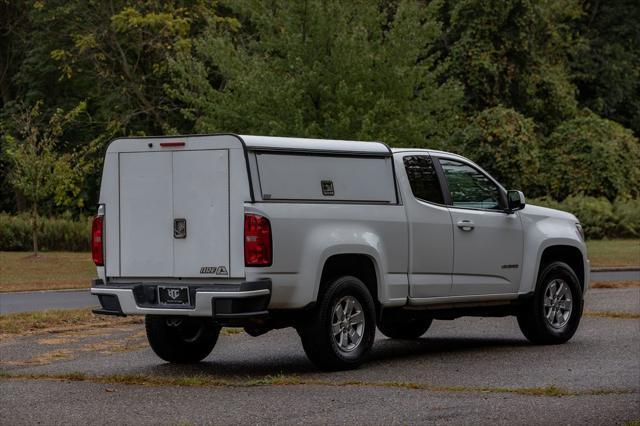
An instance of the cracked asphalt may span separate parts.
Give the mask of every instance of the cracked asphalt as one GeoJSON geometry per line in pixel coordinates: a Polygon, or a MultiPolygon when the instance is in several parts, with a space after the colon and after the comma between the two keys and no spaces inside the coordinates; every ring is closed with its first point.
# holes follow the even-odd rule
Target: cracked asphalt
{"type": "Polygon", "coordinates": [[[307,361],[296,333],[292,329],[276,330],[255,339],[243,333],[222,336],[212,354],[201,364],[190,366],[169,365],[159,360],[146,345],[142,324],[8,338],[0,342],[0,424],[152,424],[175,425],[202,424],[425,424],[537,424],[550,422],[564,424],[619,424],[640,419],[640,288],[589,291],[585,311],[630,313],[633,318],[618,318],[585,316],[574,339],[560,346],[532,346],[522,337],[514,318],[463,318],[452,321],[435,321],[431,329],[418,341],[394,341],[378,335],[370,361],[355,372],[320,373],[307,361]],[[113,375],[143,375],[160,381],[171,377],[203,377],[231,382],[227,385],[205,386],[148,385],[113,383],[113,375]],[[234,386],[253,380],[271,381],[275,375],[280,383],[305,382],[309,384],[246,386],[234,386]],[[54,380],[50,376],[81,372],[82,381],[54,380]],[[572,396],[550,396],[551,385],[572,396]]]}

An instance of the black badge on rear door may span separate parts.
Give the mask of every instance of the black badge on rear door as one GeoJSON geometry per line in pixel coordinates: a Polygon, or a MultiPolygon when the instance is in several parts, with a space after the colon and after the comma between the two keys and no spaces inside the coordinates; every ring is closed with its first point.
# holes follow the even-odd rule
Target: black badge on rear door
{"type": "Polygon", "coordinates": [[[187,232],[187,228],[186,219],[182,218],[177,218],[179,219],[174,219],[174,238],[178,239],[182,239],[186,238],[187,232]]]}
{"type": "Polygon", "coordinates": [[[332,181],[330,180],[322,180],[321,182],[322,192],[324,196],[334,196],[334,186],[332,181]]]}

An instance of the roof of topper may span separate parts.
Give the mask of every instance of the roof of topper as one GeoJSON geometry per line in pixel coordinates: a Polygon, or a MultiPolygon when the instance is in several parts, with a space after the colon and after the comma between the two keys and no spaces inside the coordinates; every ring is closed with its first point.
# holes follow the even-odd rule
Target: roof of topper
{"type": "Polygon", "coordinates": [[[246,135],[238,135],[244,142],[248,150],[257,151],[301,151],[305,152],[353,154],[379,156],[390,156],[391,152],[388,146],[381,142],[372,142],[320,139],[300,138],[246,135]]]}

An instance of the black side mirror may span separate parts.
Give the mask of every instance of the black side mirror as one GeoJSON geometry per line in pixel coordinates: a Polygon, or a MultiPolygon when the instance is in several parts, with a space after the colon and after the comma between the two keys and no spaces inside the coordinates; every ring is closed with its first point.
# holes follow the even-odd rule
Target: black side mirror
{"type": "Polygon", "coordinates": [[[514,190],[508,190],[507,193],[507,204],[508,202],[507,211],[508,213],[512,213],[518,210],[522,210],[525,206],[525,197],[522,191],[514,190]]]}

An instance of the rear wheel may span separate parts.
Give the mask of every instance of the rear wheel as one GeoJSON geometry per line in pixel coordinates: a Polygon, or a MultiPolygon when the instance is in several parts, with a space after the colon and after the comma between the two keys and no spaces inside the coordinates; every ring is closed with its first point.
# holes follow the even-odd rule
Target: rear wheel
{"type": "Polygon", "coordinates": [[[340,370],[354,368],[361,364],[372,347],[375,335],[375,308],[373,298],[364,284],[357,278],[350,276],[345,276],[330,282],[318,302],[318,307],[312,316],[298,331],[306,354],[315,365],[325,370],[340,370]]]}
{"type": "Polygon", "coordinates": [[[154,352],[163,360],[174,363],[196,363],[207,357],[213,349],[219,336],[220,328],[211,318],[201,318],[146,315],[145,324],[148,341],[154,352]]]}
{"type": "Polygon", "coordinates": [[[539,276],[534,297],[523,308],[517,318],[521,330],[528,340],[536,344],[558,344],[566,342],[575,334],[580,321],[583,309],[583,294],[577,277],[571,267],[562,262],[553,262],[543,268],[539,276]]]}
{"type": "Polygon", "coordinates": [[[381,333],[390,338],[395,339],[402,339],[411,340],[420,338],[430,327],[432,323],[432,319],[428,318],[416,318],[404,316],[383,318],[377,325],[381,333]]]}

